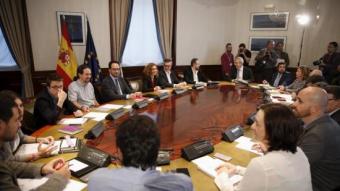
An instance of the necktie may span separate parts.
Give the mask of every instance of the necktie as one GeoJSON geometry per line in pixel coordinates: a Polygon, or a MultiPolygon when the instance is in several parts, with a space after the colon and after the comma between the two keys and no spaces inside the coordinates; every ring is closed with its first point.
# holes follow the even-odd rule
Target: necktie
{"type": "Polygon", "coordinates": [[[121,95],[123,94],[118,80],[117,78],[113,81],[115,81],[115,83],[117,90],[118,94],[121,95]]]}

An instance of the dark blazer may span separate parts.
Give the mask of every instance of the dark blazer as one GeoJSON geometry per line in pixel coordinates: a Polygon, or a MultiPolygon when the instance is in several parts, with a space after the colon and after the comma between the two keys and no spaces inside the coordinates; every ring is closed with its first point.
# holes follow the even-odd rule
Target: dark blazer
{"type": "Polygon", "coordinates": [[[309,160],[312,179],[312,185],[314,191],[330,191],[339,186],[340,186],[340,127],[330,116],[326,114],[310,123],[305,126],[305,131],[299,143],[299,145],[302,149],[309,160]]]}
{"type": "Polygon", "coordinates": [[[177,77],[174,71],[171,71],[170,76],[172,82],[170,83],[168,80],[168,79],[164,70],[163,70],[159,72],[159,76],[158,77],[160,82],[160,86],[161,84],[162,88],[169,87],[173,87],[174,83],[175,84],[181,83],[180,82],[177,77]]]}
{"type": "Polygon", "coordinates": [[[332,119],[336,121],[338,124],[339,126],[340,124],[340,109],[338,109],[338,110],[334,112],[334,113],[330,115],[332,119]]]}
{"type": "MultiPolygon", "coordinates": [[[[293,80],[292,79],[290,72],[287,72],[287,71],[283,73],[281,77],[278,85],[279,85],[287,86],[292,83],[293,80]]],[[[269,81],[270,85],[274,86],[273,85],[278,74],[278,72],[274,73],[270,82],[269,81]]]]}
{"type": "Polygon", "coordinates": [[[65,100],[63,104],[63,108],[59,108],[55,99],[52,95],[50,95],[46,87],[44,90],[39,93],[36,99],[34,107],[34,109],[35,129],[38,129],[46,125],[51,124],[55,124],[59,118],[60,114],[64,113],[64,114],[68,115],[73,113],[73,112],[77,110],[76,106],[71,102],[67,99],[65,100]]]}
{"type": "Polygon", "coordinates": [[[158,86],[162,87],[160,82],[159,77],[155,77],[153,81],[153,83],[150,77],[145,75],[143,75],[142,82],[142,92],[152,92],[154,91],[154,87],[158,86]]]}
{"type": "MultiPolygon", "coordinates": [[[[195,84],[196,82],[194,81],[192,69],[191,67],[190,67],[186,69],[183,74],[184,74],[184,80],[189,84],[195,84]]],[[[198,80],[204,82],[208,82],[208,78],[199,70],[197,74],[198,78],[198,80]]]]}
{"type": "MultiPolygon", "coordinates": [[[[254,77],[251,69],[245,66],[243,66],[243,80],[246,80],[250,82],[254,81],[254,77]]],[[[232,67],[231,73],[231,77],[232,79],[236,79],[237,77],[237,71],[236,67],[232,67]]]]}
{"type": "Polygon", "coordinates": [[[111,76],[109,74],[103,81],[101,85],[101,94],[103,101],[104,102],[108,102],[113,100],[122,99],[126,99],[127,95],[133,92],[132,89],[128,83],[124,78],[120,77],[118,79],[119,84],[123,95],[119,95],[118,86],[117,88],[111,76]]]}

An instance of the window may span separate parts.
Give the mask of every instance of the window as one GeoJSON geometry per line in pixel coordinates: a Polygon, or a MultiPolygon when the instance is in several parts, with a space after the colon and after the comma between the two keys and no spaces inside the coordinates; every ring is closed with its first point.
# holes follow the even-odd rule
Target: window
{"type": "Polygon", "coordinates": [[[125,48],[122,59],[122,66],[143,66],[148,63],[153,62],[157,64],[161,63],[163,60],[157,37],[155,20],[153,4],[152,0],[136,0],[133,5],[133,9],[131,18],[130,27],[125,48]]]}
{"type": "Polygon", "coordinates": [[[0,33],[0,53],[1,51],[0,58],[0,71],[6,71],[17,70],[19,69],[16,63],[11,54],[4,37],[1,28],[0,33]]]}

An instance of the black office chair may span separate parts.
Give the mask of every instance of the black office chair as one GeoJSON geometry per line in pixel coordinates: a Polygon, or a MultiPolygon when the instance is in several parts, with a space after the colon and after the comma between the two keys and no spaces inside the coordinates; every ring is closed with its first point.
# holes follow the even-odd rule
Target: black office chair
{"type": "Polygon", "coordinates": [[[93,88],[94,86],[94,91],[97,102],[100,104],[104,103],[103,98],[101,93],[102,89],[102,88],[101,84],[97,84],[95,85],[94,83],[93,88]]]}

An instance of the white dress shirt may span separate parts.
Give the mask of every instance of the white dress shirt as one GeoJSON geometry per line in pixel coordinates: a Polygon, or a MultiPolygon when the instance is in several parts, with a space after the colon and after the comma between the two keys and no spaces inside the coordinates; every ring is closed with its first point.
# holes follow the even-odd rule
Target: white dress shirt
{"type": "Polygon", "coordinates": [[[192,69],[193,75],[193,81],[195,82],[199,82],[198,75],[198,70],[196,70],[192,69]]]}
{"type": "Polygon", "coordinates": [[[215,179],[215,183],[217,184],[221,191],[237,191],[235,190],[244,191],[286,191],[290,190],[307,191],[312,191],[310,168],[308,160],[303,151],[298,147],[296,153],[293,153],[285,151],[273,151],[269,152],[263,156],[252,159],[244,172],[243,167],[240,167],[237,173],[243,175],[243,178],[237,186],[233,186],[228,176],[228,174],[224,173],[219,174],[215,179]]]}
{"type": "Polygon", "coordinates": [[[241,80],[243,80],[243,66],[240,66],[242,67],[238,70],[237,71],[237,75],[236,79],[241,80]]]}
{"type": "Polygon", "coordinates": [[[171,71],[165,71],[166,76],[169,83],[172,84],[173,83],[171,79],[171,71]]]}

